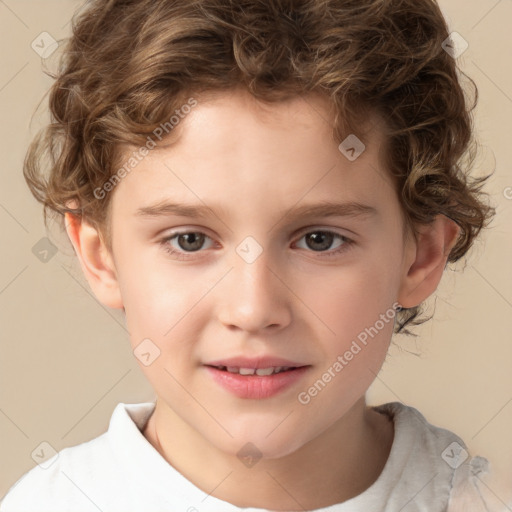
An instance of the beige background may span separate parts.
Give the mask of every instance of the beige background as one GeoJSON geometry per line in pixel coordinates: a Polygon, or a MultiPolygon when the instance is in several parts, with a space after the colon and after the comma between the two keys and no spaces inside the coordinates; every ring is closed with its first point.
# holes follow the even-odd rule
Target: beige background
{"type": "MultiPolygon", "coordinates": [[[[104,432],[117,402],[133,403],[153,400],[152,390],[141,374],[131,351],[122,315],[101,306],[91,294],[72,251],[55,225],[49,235],[44,228],[40,205],[31,197],[20,170],[26,148],[44,117],[30,118],[51,81],[41,71],[42,60],[30,45],[43,30],[59,40],[70,33],[69,19],[83,3],[74,1],[1,0],[0,5],[0,39],[1,55],[0,82],[1,127],[0,206],[1,249],[0,284],[1,371],[0,376],[0,497],[23,474],[36,464],[31,455],[44,440],[57,450],[87,441],[104,432]],[[60,250],[45,264],[31,252],[35,244],[47,235],[60,250]]],[[[435,298],[436,319],[423,326],[417,339],[398,337],[380,374],[369,392],[370,404],[399,400],[420,410],[431,423],[453,430],[465,440],[472,453],[488,457],[498,478],[490,490],[506,501],[512,492],[512,257],[512,69],[511,0],[443,0],[441,4],[452,28],[468,40],[469,48],[459,60],[464,70],[474,78],[480,90],[480,103],[476,114],[478,133],[483,147],[481,159],[482,172],[496,168],[489,190],[498,213],[492,227],[476,246],[465,264],[446,274],[435,298]]]]}

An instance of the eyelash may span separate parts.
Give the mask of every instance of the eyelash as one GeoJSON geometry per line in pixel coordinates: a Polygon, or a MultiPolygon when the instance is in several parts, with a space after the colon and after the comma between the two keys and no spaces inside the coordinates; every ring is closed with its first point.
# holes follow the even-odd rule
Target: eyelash
{"type": "MultiPolygon", "coordinates": [[[[189,234],[203,234],[211,240],[211,237],[199,231],[185,231],[173,233],[160,241],[160,244],[166,253],[180,260],[188,260],[194,257],[195,253],[203,252],[201,250],[186,252],[179,251],[173,248],[169,243],[172,240],[182,235],[189,234]]],[[[299,239],[300,240],[310,234],[314,233],[331,234],[343,241],[343,244],[335,250],[327,251],[317,251],[309,250],[308,252],[318,253],[322,259],[336,256],[346,251],[352,247],[355,242],[345,236],[330,230],[318,230],[306,231],[299,239]]]]}

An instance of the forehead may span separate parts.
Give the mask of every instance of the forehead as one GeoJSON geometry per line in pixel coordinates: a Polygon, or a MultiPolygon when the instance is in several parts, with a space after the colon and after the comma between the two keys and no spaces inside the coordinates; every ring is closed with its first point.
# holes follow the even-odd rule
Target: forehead
{"type": "MultiPolygon", "coordinates": [[[[337,145],[340,141],[335,141],[333,131],[336,111],[333,103],[327,96],[317,93],[293,96],[285,100],[271,102],[259,100],[242,88],[228,91],[214,91],[202,94],[196,97],[197,104],[173,130],[177,133],[170,141],[178,141],[184,137],[188,146],[194,145],[193,137],[205,144],[210,140],[229,146],[243,142],[242,148],[249,148],[251,142],[270,147],[279,146],[282,151],[295,147],[299,153],[301,148],[305,149],[317,142],[337,145]],[[299,141],[306,140],[311,144],[299,145],[299,141]]],[[[360,137],[368,141],[376,149],[383,141],[384,124],[382,119],[375,115],[369,113],[363,123],[353,128],[360,137]]],[[[344,137],[351,135],[347,132],[344,137]]]]}
{"type": "Polygon", "coordinates": [[[302,199],[318,199],[331,200],[344,196],[348,201],[371,200],[373,195],[383,192],[383,182],[389,188],[390,184],[382,165],[383,133],[378,118],[370,119],[366,125],[361,127],[366,147],[361,155],[354,161],[350,161],[339,149],[333,137],[334,110],[328,99],[319,95],[301,96],[275,103],[262,103],[244,91],[212,93],[196,97],[197,105],[180,120],[170,144],[151,151],[115,189],[114,209],[134,213],[135,207],[146,206],[150,199],[162,201],[169,198],[188,203],[210,202],[220,204],[227,202],[241,210],[264,210],[274,204],[285,210],[302,199]]]}

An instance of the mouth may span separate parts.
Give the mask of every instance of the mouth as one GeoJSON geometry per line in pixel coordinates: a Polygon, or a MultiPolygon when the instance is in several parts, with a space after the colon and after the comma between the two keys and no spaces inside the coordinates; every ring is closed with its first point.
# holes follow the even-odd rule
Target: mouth
{"type": "Polygon", "coordinates": [[[274,359],[274,365],[261,360],[257,361],[253,360],[249,363],[247,359],[237,366],[234,361],[225,361],[206,364],[204,366],[213,382],[219,385],[222,389],[239,398],[246,399],[266,399],[291,389],[297,385],[309,371],[312,365],[283,365],[281,359],[277,365],[274,359]]]}
{"type": "Polygon", "coordinates": [[[269,376],[275,374],[291,371],[297,370],[298,368],[302,368],[302,366],[272,366],[261,368],[240,367],[234,366],[212,365],[205,365],[212,368],[216,368],[218,370],[244,376],[269,376]]]}

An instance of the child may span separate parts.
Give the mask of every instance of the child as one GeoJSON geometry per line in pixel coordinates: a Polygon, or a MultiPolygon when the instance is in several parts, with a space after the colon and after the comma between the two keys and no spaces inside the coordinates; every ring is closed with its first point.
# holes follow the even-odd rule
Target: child
{"type": "Polygon", "coordinates": [[[430,0],[277,0],[92,0],[76,21],[49,101],[54,120],[30,148],[25,164],[25,176],[33,194],[47,209],[64,216],[66,229],[93,292],[103,305],[124,311],[135,357],[156,393],[156,403],[118,404],[105,435],[63,451],[26,474],[7,494],[0,511],[148,511],[323,510],[331,512],[487,510],[479,477],[486,472],[487,460],[470,456],[458,435],[428,423],[416,409],[397,402],[368,407],[364,395],[382,366],[393,333],[420,322],[421,304],[436,290],[446,264],[462,258],[493,214],[480,192],[483,179],[472,179],[462,163],[473,142],[470,112],[458,76],[449,32],[438,6],[430,0]],[[51,172],[44,176],[43,156],[50,155],[51,172]]]}

